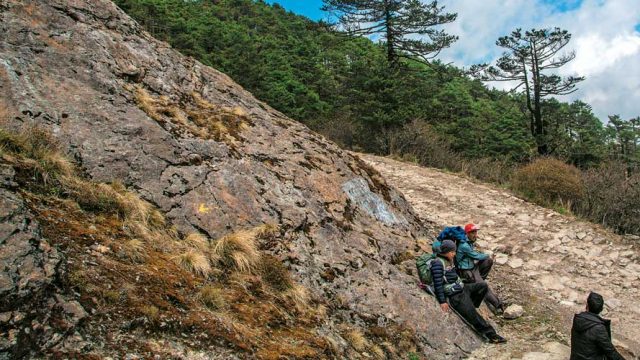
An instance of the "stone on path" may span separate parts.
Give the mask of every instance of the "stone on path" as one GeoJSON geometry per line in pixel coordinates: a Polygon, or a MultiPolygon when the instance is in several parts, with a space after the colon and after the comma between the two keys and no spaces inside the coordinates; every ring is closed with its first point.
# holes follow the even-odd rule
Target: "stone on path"
{"type": "Polygon", "coordinates": [[[508,264],[511,268],[516,269],[522,267],[523,263],[524,263],[522,259],[518,258],[512,258],[508,263],[508,264]]]}
{"type": "Polygon", "coordinates": [[[559,280],[556,276],[549,275],[545,275],[540,278],[539,281],[543,288],[549,290],[563,290],[564,286],[559,280]]]}
{"type": "Polygon", "coordinates": [[[495,259],[495,262],[499,265],[504,265],[508,262],[509,258],[508,255],[504,254],[498,254],[495,259]]]}
{"type": "Polygon", "coordinates": [[[543,345],[544,352],[531,352],[523,354],[522,360],[564,360],[569,358],[570,354],[570,348],[567,346],[557,342],[550,342],[543,345]]]}
{"type": "Polygon", "coordinates": [[[524,310],[522,306],[516,304],[512,304],[506,308],[502,316],[506,319],[516,319],[520,317],[524,314],[524,310]]]}

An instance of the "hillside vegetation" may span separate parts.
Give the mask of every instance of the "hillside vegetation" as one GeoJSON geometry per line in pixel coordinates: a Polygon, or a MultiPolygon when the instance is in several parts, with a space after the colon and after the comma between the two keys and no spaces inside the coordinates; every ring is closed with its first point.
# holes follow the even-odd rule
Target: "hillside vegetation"
{"type": "MultiPolygon", "coordinates": [[[[400,69],[390,69],[383,44],[337,32],[329,26],[286,11],[280,6],[252,0],[191,1],[165,0],[116,0],[117,4],[143,25],[156,37],[165,40],[178,50],[226,73],[265,102],[349,149],[385,155],[395,154],[424,165],[462,172],[485,181],[509,185],[517,167],[536,158],[536,144],[529,129],[524,100],[518,95],[490,89],[465,75],[461,69],[435,61],[426,66],[418,62],[406,61],[400,69]]],[[[640,130],[637,119],[625,120],[613,115],[607,127],[596,117],[588,104],[578,101],[571,104],[548,98],[542,102],[551,156],[584,170],[584,185],[592,188],[580,192],[585,195],[568,202],[558,202],[553,196],[543,199],[541,194],[531,197],[533,189],[523,188],[521,181],[514,187],[520,194],[543,205],[560,207],[623,232],[640,233],[640,223],[631,218],[638,210],[636,175],[640,158],[640,130]],[[632,200],[623,212],[615,209],[621,198],[632,200]],[[605,193],[598,189],[608,179],[615,193],[605,193]],[[623,172],[611,179],[604,174],[613,169],[623,172]]]]}

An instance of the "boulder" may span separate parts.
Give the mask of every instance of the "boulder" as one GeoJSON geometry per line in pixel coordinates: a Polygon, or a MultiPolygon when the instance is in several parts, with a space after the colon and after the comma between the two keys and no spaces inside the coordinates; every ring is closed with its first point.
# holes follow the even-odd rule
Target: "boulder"
{"type": "Polygon", "coordinates": [[[522,306],[515,304],[513,304],[509,306],[504,310],[503,317],[506,319],[516,319],[520,317],[524,314],[524,310],[522,306]]]}

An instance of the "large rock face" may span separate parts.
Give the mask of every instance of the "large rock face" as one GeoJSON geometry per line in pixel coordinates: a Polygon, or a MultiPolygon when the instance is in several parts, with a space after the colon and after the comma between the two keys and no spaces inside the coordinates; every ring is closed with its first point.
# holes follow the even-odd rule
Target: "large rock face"
{"type": "MultiPolygon", "coordinates": [[[[278,223],[285,231],[285,242],[262,245],[286,262],[300,281],[331,302],[339,302],[350,321],[362,325],[397,323],[415,330],[421,341],[421,352],[430,358],[458,357],[479,342],[457,319],[442,316],[434,301],[417,290],[416,279],[394,265],[407,250],[413,250],[423,228],[402,195],[388,185],[380,175],[332,143],[255,99],[225,75],[177,53],[164,43],[154,40],[111,2],[100,0],[44,0],[36,1],[10,1],[0,6],[0,116],[8,119],[11,126],[32,122],[48,128],[68,145],[68,150],[91,178],[100,181],[121,181],[163,210],[181,232],[199,231],[215,239],[232,231],[265,223],[278,223]]],[[[19,296],[21,289],[6,288],[19,296]]]]}

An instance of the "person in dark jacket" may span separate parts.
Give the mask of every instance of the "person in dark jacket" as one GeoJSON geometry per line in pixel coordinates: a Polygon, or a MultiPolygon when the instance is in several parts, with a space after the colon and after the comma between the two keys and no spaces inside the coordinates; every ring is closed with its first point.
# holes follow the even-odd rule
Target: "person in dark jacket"
{"type": "Polygon", "coordinates": [[[450,306],[490,342],[495,343],[503,343],[507,340],[497,334],[495,330],[477,311],[485,296],[488,290],[487,282],[479,282],[467,284],[463,283],[458,275],[453,261],[456,254],[456,246],[454,242],[450,240],[444,240],[439,247],[439,251],[435,260],[431,262],[431,273],[433,281],[434,292],[442,310],[448,312],[450,306]]]}
{"type": "MultiPolygon", "coordinates": [[[[474,249],[474,244],[477,238],[479,227],[474,224],[470,223],[464,226],[465,237],[460,240],[456,256],[456,260],[459,273],[465,283],[475,283],[485,281],[488,276],[493,264],[493,259],[488,255],[474,249]]],[[[484,300],[488,307],[493,313],[498,315],[502,314],[504,310],[504,306],[502,302],[492,290],[488,288],[487,294],[484,300]]]]}
{"type": "Polygon", "coordinates": [[[591,292],[588,297],[586,311],[575,315],[573,321],[571,333],[571,353],[570,360],[599,360],[603,359],[616,360],[624,359],[616,350],[611,341],[611,331],[610,327],[611,321],[600,317],[599,315],[603,308],[604,302],[603,297],[597,293],[591,292]]]}

